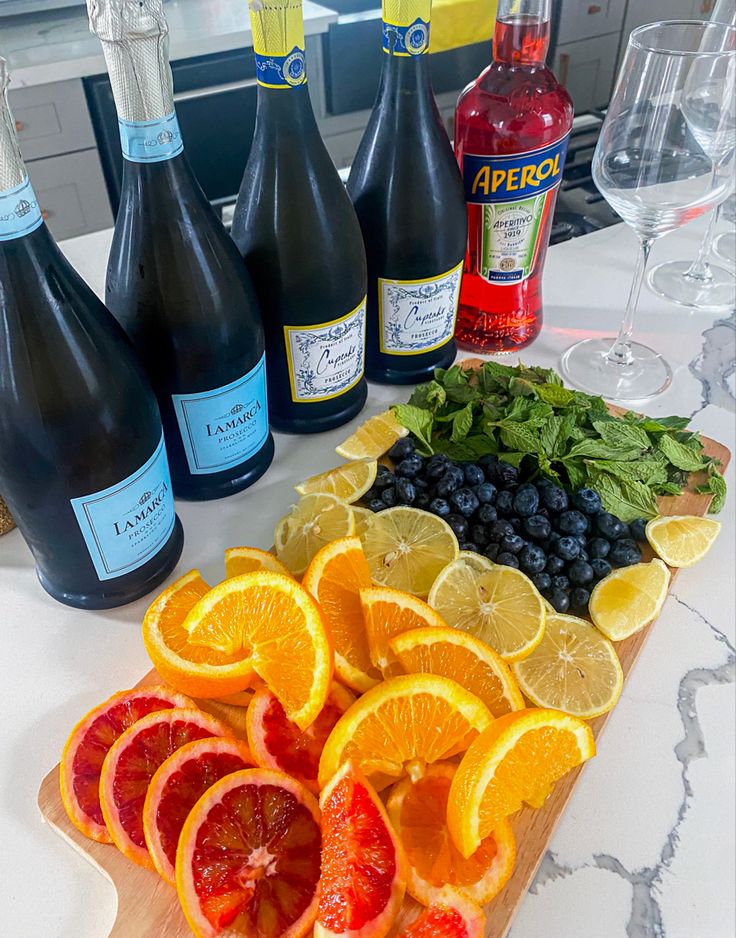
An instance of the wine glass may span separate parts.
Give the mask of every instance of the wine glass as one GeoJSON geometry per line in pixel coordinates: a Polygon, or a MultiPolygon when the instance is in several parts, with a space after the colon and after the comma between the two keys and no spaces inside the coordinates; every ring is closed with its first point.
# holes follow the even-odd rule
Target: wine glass
{"type": "Polygon", "coordinates": [[[736,28],[724,24],[699,21],[672,21],[645,25],[633,31],[593,158],[593,177],[602,195],[639,237],[640,247],[626,312],[617,338],[585,339],[564,352],[561,369],[572,384],[615,401],[646,400],[664,391],[671,384],[672,371],[659,353],[632,340],[634,318],[651,247],[656,239],[707,213],[727,197],[731,190],[734,165],[733,116],[733,81],[736,76],[736,28]]]}
{"type": "Polygon", "coordinates": [[[719,208],[720,216],[729,223],[729,230],[722,233],[714,240],[713,251],[720,259],[729,263],[732,267],[736,266],[736,194],[732,194],[719,208]]]}
{"type": "MultiPolygon", "coordinates": [[[[663,263],[652,270],[648,279],[649,286],[656,294],[685,307],[718,311],[732,309],[736,303],[736,276],[733,271],[708,261],[714,246],[716,227],[723,208],[723,203],[712,214],[697,258],[693,261],[675,261],[663,263]]],[[[718,0],[711,16],[711,21],[736,26],[736,5],[733,0],[718,0]]],[[[701,99],[707,96],[708,87],[706,83],[699,89],[701,100],[693,102],[701,111],[706,102],[701,99]]]]}

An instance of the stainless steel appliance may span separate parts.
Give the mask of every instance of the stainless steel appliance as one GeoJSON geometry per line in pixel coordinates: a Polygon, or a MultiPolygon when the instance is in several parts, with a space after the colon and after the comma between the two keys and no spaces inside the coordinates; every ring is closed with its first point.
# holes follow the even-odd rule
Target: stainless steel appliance
{"type": "Polygon", "coordinates": [[[47,11],[67,7],[85,5],[85,0],[0,0],[0,17],[7,16],[47,11]]]}

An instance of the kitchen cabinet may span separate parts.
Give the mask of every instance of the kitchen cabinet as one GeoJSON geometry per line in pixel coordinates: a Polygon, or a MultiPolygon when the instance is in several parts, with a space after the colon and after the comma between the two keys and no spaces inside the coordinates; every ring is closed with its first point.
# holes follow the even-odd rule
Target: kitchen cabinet
{"type": "Polygon", "coordinates": [[[615,32],[620,33],[624,19],[626,0],[565,0],[561,5],[557,39],[557,44],[561,45],[615,32]]]}
{"type": "Polygon", "coordinates": [[[553,59],[552,68],[561,83],[566,87],[572,98],[576,113],[604,106],[609,102],[615,73],[615,66],[620,37],[618,32],[607,35],[598,36],[557,47],[553,59]]]}

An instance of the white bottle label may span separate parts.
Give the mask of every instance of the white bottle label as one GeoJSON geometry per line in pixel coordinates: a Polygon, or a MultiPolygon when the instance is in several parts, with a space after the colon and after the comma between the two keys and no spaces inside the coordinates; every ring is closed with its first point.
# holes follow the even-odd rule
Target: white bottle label
{"type": "Polygon", "coordinates": [[[456,267],[438,277],[405,281],[379,278],[378,289],[379,331],[381,353],[400,355],[415,355],[437,349],[453,338],[459,301],[463,261],[456,267]]]}
{"type": "Polygon", "coordinates": [[[526,280],[534,269],[540,246],[539,233],[549,205],[556,194],[556,189],[520,202],[507,202],[482,206],[482,222],[483,226],[480,265],[481,276],[489,282],[501,284],[514,284],[526,280]]]}
{"type": "Polygon", "coordinates": [[[340,319],[310,327],[296,326],[284,326],[285,339],[292,398],[296,402],[311,402],[325,400],[339,396],[355,386],[362,378],[364,371],[366,316],[366,297],[360,305],[340,319]]]}

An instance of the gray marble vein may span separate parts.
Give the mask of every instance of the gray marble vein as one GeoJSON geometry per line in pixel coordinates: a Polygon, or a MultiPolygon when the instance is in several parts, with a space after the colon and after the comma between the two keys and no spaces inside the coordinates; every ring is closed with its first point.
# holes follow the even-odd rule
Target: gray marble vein
{"type": "Polygon", "coordinates": [[[736,373],[736,311],[730,317],[718,320],[709,328],[703,332],[703,344],[701,350],[688,366],[690,371],[702,384],[702,404],[692,412],[691,417],[699,413],[708,405],[714,405],[722,408],[728,412],[736,412],[736,398],[730,385],[736,373]]]}

